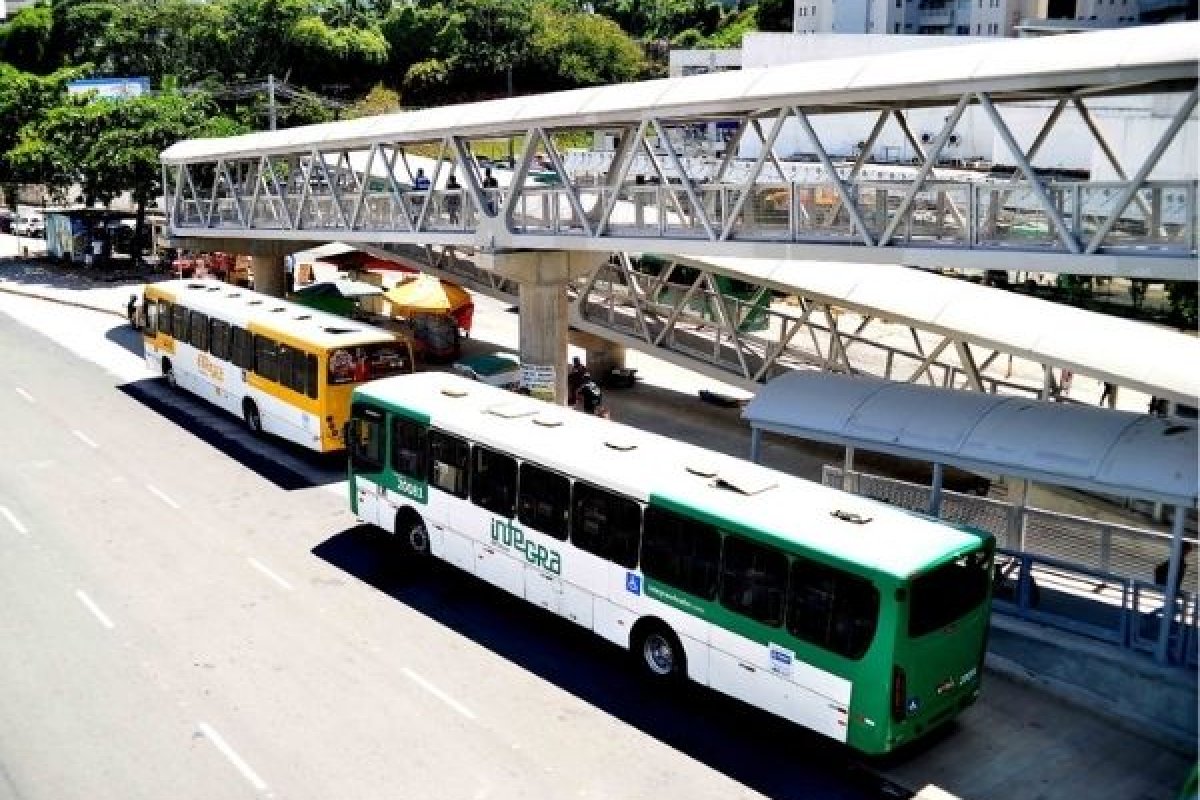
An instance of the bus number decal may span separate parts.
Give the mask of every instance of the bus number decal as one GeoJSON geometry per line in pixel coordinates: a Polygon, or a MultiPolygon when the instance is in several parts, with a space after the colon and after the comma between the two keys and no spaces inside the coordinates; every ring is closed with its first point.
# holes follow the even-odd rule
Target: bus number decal
{"type": "Polygon", "coordinates": [[[426,485],[407,476],[400,474],[396,474],[396,489],[399,493],[423,504],[427,502],[426,485]]]}
{"type": "Polygon", "coordinates": [[[224,371],[222,366],[205,353],[199,353],[197,356],[197,365],[200,372],[212,381],[219,384],[223,384],[224,380],[224,371]]]}
{"type": "Polygon", "coordinates": [[[556,575],[561,575],[561,558],[559,553],[526,538],[524,531],[511,520],[498,518],[493,518],[491,525],[491,537],[493,542],[502,546],[506,549],[522,554],[527,562],[556,575]]]}

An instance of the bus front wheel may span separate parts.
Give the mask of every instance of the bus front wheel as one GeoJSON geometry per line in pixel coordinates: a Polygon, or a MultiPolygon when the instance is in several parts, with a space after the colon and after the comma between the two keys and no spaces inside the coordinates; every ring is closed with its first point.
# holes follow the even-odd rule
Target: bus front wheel
{"type": "Polygon", "coordinates": [[[681,681],[686,674],[686,655],[678,638],[666,625],[659,623],[645,623],[634,633],[633,652],[644,674],[656,682],[663,683],[673,683],[681,681]]]}
{"type": "Polygon", "coordinates": [[[262,432],[262,422],[260,413],[254,401],[248,399],[243,402],[243,414],[245,423],[248,430],[255,435],[260,435],[262,432]]]}
{"type": "Polygon", "coordinates": [[[429,557],[431,551],[429,534],[425,524],[420,518],[409,520],[403,527],[401,533],[404,548],[413,555],[419,558],[429,557]]]}

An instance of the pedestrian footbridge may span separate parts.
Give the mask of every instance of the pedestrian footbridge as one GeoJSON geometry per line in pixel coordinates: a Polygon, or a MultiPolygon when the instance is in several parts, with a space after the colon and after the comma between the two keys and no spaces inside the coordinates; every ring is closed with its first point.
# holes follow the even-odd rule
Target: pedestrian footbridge
{"type": "Polygon", "coordinates": [[[374,243],[468,247],[480,252],[527,250],[645,253],[981,269],[1010,269],[1177,280],[1194,279],[1197,248],[1196,128],[1198,23],[1180,23],[1041,39],[1013,40],[594,88],[444,107],[236,137],[180,142],[162,154],[170,232],[194,240],[374,243]],[[946,165],[968,111],[993,129],[997,149],[1015,169],[1007,175],[946,165]],[[1041,150],[1069,118],[1096,154],[1089,179],[1066,178],[1035,169],[1041,150]],[[1113,145],[1121,123],[1094,110],[1113,97],[1143,111],[1145,140],[1113,145]],[[883,130],[900,131],[916,158],[883,171],[870,162],[883,130]],[[505,148],[515,146],[515,160],[491,182],[476,154],[505,148]],[[854,152],[834,152],[829,131],[845,124],[862,126],[854,152]],[[697,147],[698,133],[713,125],[730,133],[721,151],[697,147]],[[938,108],[939,129],[921,133],[910,120],[938,108]],[[430,159],[430,188],[416,178],[416,158],[430,159]],[[1040,118],[1027,140],[1011,119],[1040,118]],[[601,157],[590,152],[598,141],[612,145],[601,157]]]}

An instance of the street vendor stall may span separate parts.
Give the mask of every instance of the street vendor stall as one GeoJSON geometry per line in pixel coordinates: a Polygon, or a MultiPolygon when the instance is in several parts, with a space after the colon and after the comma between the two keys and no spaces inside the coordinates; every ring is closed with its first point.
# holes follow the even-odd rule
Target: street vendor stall
{"type": "Polygon", "coordinates": [[[420,275],[400,282],[384,293],[385,313],[394,318],[406,320],[411,329],[415,346],[420,356],[429,361],[445,361],[458,357],[461,337],[469,335],[474,307],[470,294],[457,285],[426,275],[420,275]]]}

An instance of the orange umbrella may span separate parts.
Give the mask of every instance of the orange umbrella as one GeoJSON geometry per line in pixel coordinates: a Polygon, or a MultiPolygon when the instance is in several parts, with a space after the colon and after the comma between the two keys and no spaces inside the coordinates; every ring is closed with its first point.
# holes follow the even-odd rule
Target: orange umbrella
{"type": "Polygon", "coordinates": [[[392,304],[393,314],[403,316],[425,313],[451,313],[472,303],[470,295],[462,288],[452,283],[441,281],[432,276],[422,275],[416,279],[398,284],[385,292],[384,297],[392,304]]]}

